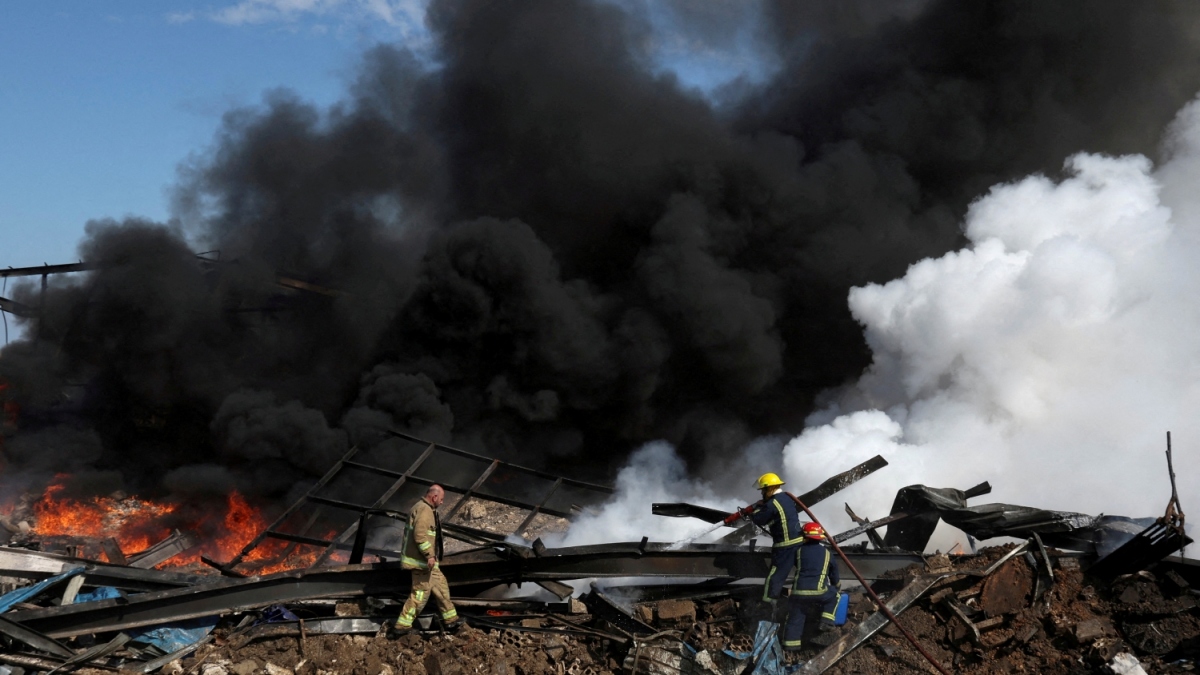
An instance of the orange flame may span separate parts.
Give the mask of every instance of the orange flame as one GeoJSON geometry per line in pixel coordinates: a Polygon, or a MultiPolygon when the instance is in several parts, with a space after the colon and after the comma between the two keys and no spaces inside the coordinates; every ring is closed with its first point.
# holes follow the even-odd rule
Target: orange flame
{"type": "MultiPolygon", "coordinates": [[[[179,505],[136,498],[95,497],[81,500],[61,497],[67,476],[59,475],[33,507],[36,522],[32,532],[42,536],[68,536],[93,539],[114,538],[125,553],[132,554],[146,549],[170,535],[173,528],[166,524],[167,516],[179,513],[179,505]]],[[[218,561],[229,561],[269,525],[260,510],[239,493],[234,491],[227,496],[224,513],[207,511],[184,527],[194,533],[209,533],[206,540],[198,546],[163,563],[158,567],[176,567],[199,562],[202,555],[218,561]]],[[[254,548],[242,561],[257,574],[266,574],[311,565],[322,552],[315,547],[297,545],[274,539],[267,539],[254,548]]]]}
{"type": "Polygon", "coordinates": [[[89,500],[61,499],[57,496],[65,489],[64,476],[57,476],[58,481],[48,487],[42,497],[33,507],[36,522],[33,533],[44,536],[61,535],[100,539],[113,537],[124,551],[133,552],[144,550],[170,534],[170,529],[155,523],[175,510],[174,505],[156,503],[134,498],[119,500],[112,497],[96,497],[89,500]]]}

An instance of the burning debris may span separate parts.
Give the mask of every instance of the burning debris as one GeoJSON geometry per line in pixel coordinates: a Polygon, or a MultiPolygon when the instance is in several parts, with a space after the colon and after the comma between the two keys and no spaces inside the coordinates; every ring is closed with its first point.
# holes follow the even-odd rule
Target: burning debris
{"type": "MultiPolygon", "coordinates": [[[[771,552],[755,538],[743,543],[656,543],[647,541],[553,548],[534,536],[537,517],[568,518],[585,507],[553,498],[569,487],[575,497],[610,494],[606,487],[572,481],[398,433],[415,450],[402,471],[359,462],[353,452],[335,464],[318,484],[272,523],[255,519],[259,529],[222,563],[197,553],[207,548],[177,531],[156,542],[114,537],[163,513],[132,497],[109,496],[75,507],[81,529],[67,536],[64,514],[31,501],[8,516],[23,519],[0,554],[5,595],[0,596],[0,662],[12,672],[125,672],[223,675],[251,673],[473,673],[628,673],[634,675],[781,673],[926,672],[930,661],[945,672],[1023,671],[1063,674],[1102,666],[1185,672],[1200,654],[1200,563],[1169,555],[1187,543],[1176,496],[1166,516],[1104,548],[1090,535],[1109,521],[1007,505],[966,506],[965,500],[988,492],[983,486],[966,491],[909,486],[897,492],[897,513],[829,538],[836,543],[906,523],[907,528],[842,548],[842,569],[860,576],[861,585],[845,582],[844,622],[831,643],[794,654],[780,650],[779,611],[761,600],[771,552]],[[436,480],[446,482],[445,535],[455,540],[440,563],[465,628],[448,632],[434,613],[418,615],[413,632],[391,641],[382,637],[408,591],[408,573],[401,569],[391,500],[436,480]],[[970,553],[928,555],[898,547],[946,518],[982,540],[1015,534],[1014,526],[971,529],[979,514],[1021,514],[1026,540],[970,553]],[[360,490],[357,505],[322,496],[344,470],[382,475],[381,493],[360,490]],[[322,539],[288,530],[281,523],[322,521],[302,511],[312,506],[348,511],[345,528],[322,539]],[[266,573],[252,555],[274,539],[283,543],[270,562],[286,570],[266,573]],[[549,490],[503,478],[521,474],[550,482],[549,490]],[[565,582],[592,582],[583,593],[565,582]]],[[[836,476],[798,499],[816,503],[887,465],[878,457],[836,476]]],[[[739,525],[737,516],[690,504],[659,504],[656,513],[739,525]]]]}

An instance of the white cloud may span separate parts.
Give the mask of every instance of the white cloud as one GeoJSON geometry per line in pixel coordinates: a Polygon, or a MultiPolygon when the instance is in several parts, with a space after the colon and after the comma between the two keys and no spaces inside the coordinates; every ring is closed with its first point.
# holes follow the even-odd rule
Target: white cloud
{"type": "Polygon", "coordinates": [[[387,29],[405,39],[420,39],[426,32],[424,21],[428,0],[241,0],[203,13],[191,12],[169,14],[167,20],[172,23],[182,23],[201,18],[232,26],[279,24],[297,25],[307,22],[315,22],[311,27],[314,32],[322,33],[328,30],[328,23],[338,24],[377,25],[387,29]]]}
{"type": "Polygon", "coordinates": [[[280,21],[291,22],[310,15],[323,16],[345,4],[347,0],[243,0],[238,3],[216,11],[211,15],[214,20],[232,25],[253,24],[280,21]]]}

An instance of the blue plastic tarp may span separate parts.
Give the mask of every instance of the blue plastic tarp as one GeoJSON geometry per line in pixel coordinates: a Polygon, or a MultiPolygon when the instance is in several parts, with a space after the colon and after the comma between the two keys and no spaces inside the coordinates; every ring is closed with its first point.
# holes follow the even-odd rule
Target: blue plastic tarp
{"type": "Polygon", "coordinates": [[[0,612],[6,612],[14,605],[20,602],[24,602],[39,595],[50,587],[64,580],[84,572],[84,567],[79,567],[49,578],[32,585],[16,589],[0,597],[0,612]]]}
{"type": "Polygon", "coordinates": [[[735,652],[728,650],[724,650],[724,654],[741,661],[750,661],[753,665],[753,669],[749,671],[748,675],[785,675],[789,670],[785,668],[783,652],[778,637],[779,624],[767,621],[760,621],[756,632],[754,645],[751,652],[735,652]]]}
{"type": "Polygon", "coordinates": [[[74,603],[82,603],[122,597],[122,593],[115,587],[101,586],[90,592],[77,594],[74,603]]]}
{"type": "MultiPolygon", "coordinates": [[[[151,644],[167,653],[173,653],[204,638],[214,628],[219,619],[218,615],[181,621],[169,624],[124,631],[136,642],[151,644]]],[[[75,603],[90,602],[121,597],[122,593],[114,587],[101,586],[88,593],[81,593],[76,596],[75,603]]]]}
{"type": "Polygon", "coordinates": [[[179,650],[204,638],[215,626],[219,620],[218,615],[187,620],[165,625],[126,631],[135,642],[151,644],[169,654],[179,650]]]}

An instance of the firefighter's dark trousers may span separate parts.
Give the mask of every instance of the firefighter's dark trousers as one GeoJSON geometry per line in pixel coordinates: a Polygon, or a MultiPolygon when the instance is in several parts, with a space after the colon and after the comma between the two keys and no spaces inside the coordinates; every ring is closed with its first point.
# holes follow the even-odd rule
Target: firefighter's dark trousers
{"type": "Polygon", "coordinates": [[[796,566],[799,545],[773,548],[771,565],[764,583],[764,593],[763,598],[764,602],[773,602],[782,597],[782,592],[788,577],[796,566]]]}
{"type": "Polygon", "coordinates": [[[830,587],[822,595],[801,595],[804,591],[794,591],[788,599],[788,618],[785,627],[782,643],[784,650],[798,650],[802,648],[802,641],[807,619],[819,616],[820,623],[830,627],[834,626],[835,614],[840,594],[837,588],[830,587]]]}

